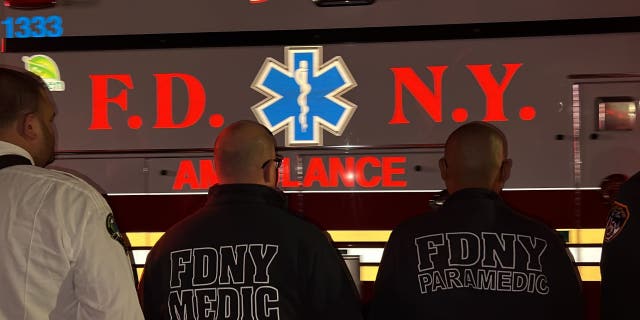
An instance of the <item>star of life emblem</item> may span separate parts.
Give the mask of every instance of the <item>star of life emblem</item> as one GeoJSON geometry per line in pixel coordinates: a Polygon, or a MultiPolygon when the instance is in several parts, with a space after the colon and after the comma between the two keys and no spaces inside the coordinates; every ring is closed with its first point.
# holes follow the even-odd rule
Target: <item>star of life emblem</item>
{"type": "Polygon", "coordinates": [[[342,97],[344,93],[357,86],[356,82],[340,56],[335,57],[322,64],[322,47],[315,46],[311,47],[286,47],[284,65],[273,58],[266,58],[251,87],[268,97],[253,106],[252,110],[258,121],[267,127],[275,134],[285,130],[285,145],[290,146],[317,146],[323,144],[322,129],[340,137],[356,109],[356,105],[342,97]]]}

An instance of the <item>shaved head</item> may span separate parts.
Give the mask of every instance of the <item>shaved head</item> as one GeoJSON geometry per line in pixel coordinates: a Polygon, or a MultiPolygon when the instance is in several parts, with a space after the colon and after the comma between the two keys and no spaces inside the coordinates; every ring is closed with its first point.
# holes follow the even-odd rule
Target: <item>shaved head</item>
{"type": "Polygon", "coordinates": [[[482,188],[499,192],[510,175],[511,160],[507,158],[508,149],[506,137],[498,128],[490,124],[480,121],[466,124],[458,128],[448,137],[445,147],[445,156],[440,161],[441,175],[447,186],[449,193],[465,188],[482,188]]]}
{"type": "Polygon", "coordinates": [[[261,167],[267,161],[275,158],[275,154],[276,142],[271,132],[264,126],[254,121],[242,120],[231,124],[222,131],[217,137],[214,148],[214,163],[216,173],[221,184],[240,183],[262,184],[275,187],[275,179],[277,176],[277,171],[271,166],[275,165],[273,161],[269,162],[265,168],[261,167]]]}

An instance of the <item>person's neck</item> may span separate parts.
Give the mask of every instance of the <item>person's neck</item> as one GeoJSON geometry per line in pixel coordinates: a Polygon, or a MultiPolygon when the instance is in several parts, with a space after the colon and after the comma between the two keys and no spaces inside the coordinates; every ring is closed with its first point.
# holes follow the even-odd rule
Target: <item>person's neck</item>
{"type": "Polygon", "coordinates": [[[463,185],[459,185],[447,186],[447,191],[450,195],[458,191],[465,189],[482,189],[487,190],[498,193],[501,191],[500,188],[496,187],[492,187],[485,184],[461,184],[463,185]]]}

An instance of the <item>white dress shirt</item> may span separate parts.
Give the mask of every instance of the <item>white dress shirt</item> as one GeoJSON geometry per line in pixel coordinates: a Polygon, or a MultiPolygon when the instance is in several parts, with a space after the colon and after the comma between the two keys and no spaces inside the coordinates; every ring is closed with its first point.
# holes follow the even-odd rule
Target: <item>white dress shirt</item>
{"type": "MultiPolygon", "coordinates": [[[[111,210],[103,197],[86,182],[70,174],[29,165],[20,165],[0,169],[0,320],[29,319],[93,319],[143,319],[133,282],[132,269],[122,245],[112,238],[107,227],[107,218],[111,210]]],[[[27,151],[15,145],[0,141],[0,155],[16,154],[34,161],[27,151]]]]}

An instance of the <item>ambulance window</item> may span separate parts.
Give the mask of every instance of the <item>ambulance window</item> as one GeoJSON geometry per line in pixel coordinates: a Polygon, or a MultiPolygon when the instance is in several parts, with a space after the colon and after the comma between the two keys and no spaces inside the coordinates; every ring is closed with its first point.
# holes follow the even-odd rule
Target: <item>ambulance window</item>
{"type": "Polygon", "coordinates": [[[595,105],[598,117],[597,120],[597,128],[601,131],[618,131],[633,130],[636,123],[636,116],[638,105],[638,99],[631,97],[600,97],[596,99],[595,105]]]}

